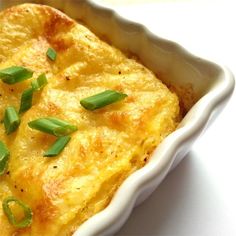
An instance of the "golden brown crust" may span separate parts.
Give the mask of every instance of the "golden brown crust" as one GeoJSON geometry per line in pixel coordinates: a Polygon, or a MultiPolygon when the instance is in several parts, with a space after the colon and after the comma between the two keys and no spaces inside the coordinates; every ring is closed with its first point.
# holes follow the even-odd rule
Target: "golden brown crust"
{"type": "Polygon", "coordinates": [[[70,30],[74,25],[75,27],[76,22],[68,17],[64,14],[57,10],[45,6],[44,8],[40,8],[43,15],[48,19],[44,25],[44,36],[53,47],[58,51],[62,51],[72,46],[73,42],[72,40],[68,42],[59,37],[57,38],[56,36],[58,32],[62,33],[70,31],[70,30]]]}
{"type": "Polygon", "coordinates": [[[97,38],[94,34],[59,11],[46,6],[30,4],[25,4],[8,9],[0,14],[0,69],[15,65],[27,67],[35,72],[33,78],[15,85],[8,85],[0,82],[0,113],[3,114],[6,107],[10,105],[15,106],[18,110],[21,93],[30,86],[31,80],[42,73],[47,73],[48,83],[41,91],[34,94],[33,107],[21,116],[21,124],[17,131],[9,136],[5,134],[4,125],[0,126],[0,140],[6,143],[11,153],[9,164],[9,175],[4,175],[0,182],[0,202],[7,196],[13,195],[30,205],[34,213],[32,226],[26,229],[18,230],[11,226],[0,208],[0,228],[4,228],[4,236],[15,234],[36,236],[41,235],[70,235],[76,228],[90,217],[106,207],[117,189],[127,176],[145,164],[154,148],[171,132],[176,128],[176,121],[179,116],[179,102],[177,96],[168,90],[166,86],[150,71],[133,59],[127,58],[123,53],[97,38]],[[71,140],[61,154],[51,159],[43,157],[44,152],[57,138],[29,128],[28,123],[36,118],[54,116],[67,121],[77,126],[78,130],[71,135],[71,140]],[[85,110],[80,104],[81,99],[108,89],[113,89],[129,94],[126,99],[93,112],[85,110]],[[46,52],[50,46],[57,50],[57,60],[51,61],[47,58],[46,52]]]}

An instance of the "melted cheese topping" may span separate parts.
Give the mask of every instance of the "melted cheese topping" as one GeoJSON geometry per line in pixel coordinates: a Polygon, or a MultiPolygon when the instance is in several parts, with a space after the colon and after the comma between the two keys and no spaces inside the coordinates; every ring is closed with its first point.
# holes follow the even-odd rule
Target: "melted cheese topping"
{"type": "MultiPolygon", "coordinates": [[[[154,148],[171,132],[176,128],[179,116],[179,102],[177,96],[170,91],[152,72],[134,60],[126,57],[123,53],[99,39],[85,27],[77,23],[60,12],[50,7],[30,4],[25,4],[8,9],[0,13],[0,69],[15,65],[26,67],[34,71],[34,79],[43,72],[47,74],[49,82],[43,90],[35,94],[32,108],[22,115],[20,126],[16,132],[6,136],[3,124],[0,124],[0,140],[6,144],[10,151],[10,159],[8,167],[8,173],[0,177],[0,204],[5,197],[13,195],[29,205],[33,212],[33,224],[28,228],[20,230],[13,227],[8,221],[0,205],[0,223],[1,235],[29,235],[34,236],[71,235],[81,223],[107,206],[115,192],[125,178],[145,164],[154,148]],[[55,116],[78,126],[78,131],[72,134],[72,139],[60,155],[54,158],[43,158],[44,151],[55,141],[55,137],[29,128],[27,123],[39,117],[55,116]],[[108,89],[113,89],[129,94],[125,100],[95,111],[86,111],[80,104],[81,99],[108,89]],[[55,62],[49,61],[45,53],[49,47],[53,47],[57,52],[57,58],[55,62]]],[[[20,98],[23,90],[30,86],[31,79],[14,85],[10,85],[0,82],[0,119],[2,119],[6,107],[10,105],[19,108],[20,98]]]]}

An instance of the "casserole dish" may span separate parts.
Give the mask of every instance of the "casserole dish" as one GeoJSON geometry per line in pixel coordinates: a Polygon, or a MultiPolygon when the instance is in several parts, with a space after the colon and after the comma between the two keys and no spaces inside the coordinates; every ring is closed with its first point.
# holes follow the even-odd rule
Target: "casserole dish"
{"type": "MultiPolygon", "coordinates": [[[[119,48],[137,55],[142,62],[153,71],[166,83],[178,88],[182,88],[184,92],[192,90],[197,102],[187,114],[181,123],[178,130],[166,138],[153,154],[152,158],[146,166],[129,177],[120,188],[110,204],[105,210],[93,217],[82,225],[74,235],[110,235],[120,228],[131,211],[135,203],[139,203],[147,197],[157,186],[163,179],[170,169],[175,167],[187,152],[191,144],[204,129],[209,121],[213,118],[217,111],[221,109],[229,97],[233,89],[233,82],[231,74],[227,69],[218,66],[214,64],[192,56],[176,44],[155,37],[149,33],[140,26],[121,19],[112,12],[95,6],[89,2],[81,1],[68,1],[64,3],[57,0],[57,4],[52,6],[57,7],[64,11],[66,14],[83,22],[98,35],[106,38],[114,45],[119,48]]],[[[47,2],[42,1],[39,3],[47,3],[51,5],[51,1],[47,2]]]]}

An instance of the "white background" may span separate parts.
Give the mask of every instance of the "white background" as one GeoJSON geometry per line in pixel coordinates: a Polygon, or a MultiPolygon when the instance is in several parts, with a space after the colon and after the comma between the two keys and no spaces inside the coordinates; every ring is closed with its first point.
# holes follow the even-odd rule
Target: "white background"
{"type": "MultiPolygon", "coordinates": [[[[145,236],[151,235],[160,236],[236,236],[236,118],[236,94],[234,94],[226,108],[214,123],[195,144],[188,155],[172,173],[164,181],[148,200],[134,210],[129,220],[116,236],[134,235],[145,236]]],[[[136,0],[124,1],[101,0],[96,2],[112,7],[125,17],[143,24],[158,35],[178,42],[191,52],[197,55],[228,66],[236,76],[236,9],[234,1],[195,1],[177,1],[148,1],[136,0]]]]}

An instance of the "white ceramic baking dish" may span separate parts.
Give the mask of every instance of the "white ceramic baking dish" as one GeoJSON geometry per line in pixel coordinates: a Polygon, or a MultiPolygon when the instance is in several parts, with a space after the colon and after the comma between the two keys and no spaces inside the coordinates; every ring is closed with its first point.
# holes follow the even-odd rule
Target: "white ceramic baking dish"
{"type": "Polygon", "coordinates": [[[75,232],[74,236],[87,236],[112,235],[121,228],[129,216],[133,208],[147,198],[157,187],[162,181],[171,169],[173,169],[183,158],[188,151],[195,140],[212,121],[225,105],[233,91],[234,87],[234,81],[233,76],[227,68],[202,59],[191,54],[179,45],[173,42],[165,40],[156,36],[151,33],[143,26],[126,20],[117,15],[114,11],[101,7],[89,1],[81,0],[69,0],[65,1],[61,0],[54,1],[46,0],[37,1],[7,0],[2,0],[0,7],[4,8],[8,6],[25,2],[33,2],[50,5],[64,11],[68,15],[77,20],[82,21],[93,31],[98,35],[106,38],[114,45],[122,50],[128,51],[134,54],[164,82],[179,87],[184,87],[191,84],[196,98],[196,103],[186,115],[179,126],[179,128],[165,139],[154,152],[149,162],[144,167],[133,174],[121,185],[108,207],[88,220],[75,232]]]}

